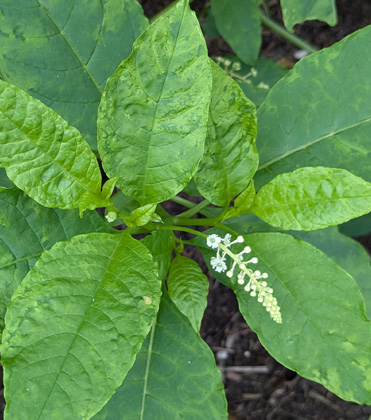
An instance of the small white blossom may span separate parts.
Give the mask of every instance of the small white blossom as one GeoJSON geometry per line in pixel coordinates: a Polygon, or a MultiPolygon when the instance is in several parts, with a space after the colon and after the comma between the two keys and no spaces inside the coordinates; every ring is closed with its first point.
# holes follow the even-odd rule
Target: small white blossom
{"type": "Polygon", "coordinates": [[[211,234],[213,235],[209,235],[207,239],[207,246],[208,246],[215,249],[216,247],[217,249],[221,241],[221,238],[217,235],[215,234],[211,234]]]}
{"type": "Polygon", "coordinates": [[[210,262],[214,270],[218,272],[224,272],[227,268],[227,267],[224,261],[226,259],[216,256],[218,257],[212,257],[210,262]]]}
{"type": "Polygon", "coordinates": [[[230,234],[226,234],[224,238],[214,234],[208,236],[207,241],[208,246],[217,250],[216,256],[211,258],[210,262],[213,269],[220,273],[227,270],[227,266],[225,262],[227,254],[233,261],[232,267],[226,273],[227,277],[232,278],[236,267],[238,267],[237,282],[240,285],[244,285],[244,289],[252,297],[257,297],[257,301],[262,304],[275,322],[282,323],[281,313],[276,298],[272,297],[273,291],[266,281],[260,281],[260,279],[268,279],[268,273],[257,270],[252,270],[248,265],[258,263],[258,258],[254,257],[244,262],[244,255],[250,253],[252,248],[245,246],[243,250],[237,254],[233,253],[230,248],[233,244],[245,242],[243,236],[238,236],[236,240],[231,241],[232,238],[230,234]]]}

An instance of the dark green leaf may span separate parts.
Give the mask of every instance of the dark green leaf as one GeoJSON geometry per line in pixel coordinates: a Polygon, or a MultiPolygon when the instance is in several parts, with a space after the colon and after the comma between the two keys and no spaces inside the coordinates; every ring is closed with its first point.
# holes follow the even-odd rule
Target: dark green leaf
{"type": "Polygon", "coordinates": [[[280,81],[275,85],[267,99],[258,111],[258,133],[257,144],[260,160],[260,168],[254,179],[258,189],[278,174],[291,171],[302,166],[318,166],[335,167],[346,169],[371,183],[370,158],[371,114],[371,85],[370,81],[371,55],[366,53],[369,47],[371,35],[371,25],[356,32],[337,44],[303,59],[280,81]]]}
{"type": "Polygon", "coordinates": [[[110,177],[119,177],[117,184],[124,193],[138,200],[141,205],[156,203],[171,198],[186,186],[196,171],[203,152],[211,90],[210,66],[205,43],[195,14],[189,8],[187,0],[181,0],[175,7],[155,21],[135,42],[131,56],[122,63],[107,83],[99,110],[98,125],[98,146],[102,159],[104,168],[110,177]]]}
{"type": "Polygon", "coordinates": [[[235,0],[231,1],[219,0],[212,0],[211,6],[212,13],[214,17],[218,31],[225,40],[232,48],[239,58],[247,64],[251,64],[255,62],[258,56],[261,44],[261,29],[259,9],[259,0],[235,0]]]}
{"type": "Polygon", "coordinates": [[[171,260],[172,252],[174,248],[174,236],[172,232],[164,230],[156,230],[151,233],[152,234],[147,236],[143,239],[141,241],[149,250],[154,260],[158,264],[159,278],[163,281],[168,272],[170,265],[171,260]]]}
{"type": "Polygon", "coordinates": [[[67,240],[78,234],[100,231],[110,231],[109,227],[96,212],[86,211],[82,220],[76,210],[62,210],[45,208],[32,200],[19,190],[13,189],[0,191],[0,332],[4,325],[3,321],[6,309],[15,290],[22,280],[38,259],[43,251],[49,249],[57,242],[67,240]]]}
{"type": "Polygon", "coordinates": [[[370,257],[361,244],[339,233],[337,226],[313,232],[296,232],[293,234],[318,248],[333,260],[356,280],[359,287],[365,300],[366,306],[366,315],[371,319],[371,262],[370,257]]]}
{"type": "Polygon", "coordinates": [[[6,314],[2,348],[2,362],[4,367],[5,397],[7,404],[5,414],[8,418],[27,419],[88,419],[101,409],[120,385],[134,361],[157,313],[161,292],[161,283],[157,277],[155,265],[146,247],[126,234],[93,233],[76,236],[67,242],[60,242],[44,253],[14,294],[6,314]]]}
{"type": "Polygon", "coordinates": [[[194,330],[198,333],[200,329],[202,318],[207,305],[207,297],[209,289],[209,283],[207,278],[203,273],[198,264],[194,261],[184,256],[179,255],[173,259],[171,264],[167,284],[170,299],[174,302],[180,312],[184,314],[189,320],[194,330]]]}
{"type": "Polygon", "coordinates": [[[221,207],[228,206],[231,199],[247,187],[258,166],[258,156],[255,144],[255,140],[257,128],[256,123],[255,106],[248,100],[235,82],[214,62],[210,61],[212,70],[213,86],[209,114],[208,128],[205,145],[205,151],[194,179],[197,187],[201,194],[212,203],[221,207]]]}
{"type": "Polygon", "coordinates": [[[286,28],[290,31],[292,31],[295,24],[304,22],[308,20],[319,20],[327,22],[331,27],[337,24],[337,17],[335,0],[281,0],[281,5],[283,17],[286,28]]]}
{"type": "Polygon", "coordinates": [[[187,319],[181,314],[170,300],[165,292],[162,298],[157,320],[137,356],[136,361],[122,385],[103,410],[92,419],[95,420],[171,420],[227,420],[227,408],[220,373],[216,367],[214,358],[210,349],[193,329],[187,319]]]}
{"type": "Polygon", "coordinates": [[[123,59],[130,54],[133,42],[148,25],[147,21],[139,4],[134,0],[112,0],[108,1],[94,0],[76,2],[68,0],[62,2],[54,1],[20,0],[16,3],[12,0],[2,0],[0,7],[1,48],[0,61],[0,74],[2,79],[20,87],[58,112],[72,125],[77,127],[92,146],[96,149],[96,124],[97,108],[107,79],[123,59]]]}
{"type": "MultiPolygon", "coordinates": [[[[223,273],[217,273],[211,269],[214,276],[234,290],[238,298],[240,310],[249,325],[258,335],[260,341],[273,357],[290,369],[309,379],[317,381],[342,398],[364,404],[371,404],[371,325],[365,314],[365,305],[357,285],[353,278],[322,252],[305,242],[281,233],[258,233],[245,236],[245,242],[252,248],[252,255],[258,257],[259,261],[253,268],[268,273],[267,283],[273,288],[273,296],[277,298],[282,314],[282,324],[275,323],[261,304],[244,290],[244,286],[238,285],[235,277],[230,279],[223,273]]],[[[198,240],[207,265],[215,252],[206,246],[205,241],[198,240]]],[[[220,233],[214,229],[206,233],[220,233]]]]}
{"type": "Polygon", "coordinates": [[[261,188],[257,195],[251,211],[267,223],[285,230],[315,230],[342,223],[371,211],[371,184],[345,170],[317,167],[312,167],[299,169],[291,173],[279,175],[270,182],[261,188]]]}

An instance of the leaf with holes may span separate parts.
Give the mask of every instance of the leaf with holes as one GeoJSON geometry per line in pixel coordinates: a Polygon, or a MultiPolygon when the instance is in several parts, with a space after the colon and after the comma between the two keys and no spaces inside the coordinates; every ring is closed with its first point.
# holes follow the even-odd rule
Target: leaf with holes
{"type": "Polygon", "coordinates": [[[104,168],[109,177],[118,177],[117,185],[123,193],[137,199],[141,205],[161,202],[174,196],[186,186],[196,171],[203,153],[211,91],[210,65],[205,42],[196,17],[189,7],[187,0],[182,0],[167,13],[156,20],[135,42],[131,56],[122,63],[107,83],[99,110],[98,123],[98,147],[104,168]]]}
{"type": "Polygon", "coordinates": [[[23,281],[13,296],[5,317],[5,328],[3,332],[2,361],[4,368],[5,398],[7,402],[6,416],[23,420],[44,419],[88,419],[101,409],[122,382],[131,366],[151,326],[157,312],[161,293],[161,283],[157,276],[156,267],[146,247],[126,234],[91,233],[77,236],[66,242],[60,242],[44,253],[23,281]]]}
{"type": "Polygon", "coordinates": [[[139,4],[134,0],[112,0],[103,2],[100,0],[78,1],[67,0],[62,2],[52,1],[21,0],[15,5],[13,0],[2,0],[0,6],[0,34],[1,38],[0,73],[2,79],[20,87],[58,112],[72,125],[78,127],[91,146],[96,149],[96,120],[98,105],[107,79],[123,59],[129,56],[134,41],[148,25],[147,21],[139,4]]]}

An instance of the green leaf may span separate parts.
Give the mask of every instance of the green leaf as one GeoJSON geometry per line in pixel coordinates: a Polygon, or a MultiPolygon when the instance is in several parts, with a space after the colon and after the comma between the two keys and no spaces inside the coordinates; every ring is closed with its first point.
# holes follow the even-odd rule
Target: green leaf
{"type": "Polygon", "coordinates": [[[79,208],[83,210],[104,206],[106,203],[100,192],[101,184],[101,174],[96,158],[89,146],[82,138],[78,130],[70,126],[57,114],[41,102],[35,99],[16,87],[0,80],[0,166],[5,167],[8,176],[18,188],[22,189],[34,200],[47,207],[57,207],[64,209],[79,208]]]}
{"type": "Polygon", "coordinates": [[[148,223],[155,218],[156,204],[147,204],[132,211],[129,216],[124,218],[124,220],[125,224],[129,227],[142,226],[148,223]]]}
{"type": "Polygon", "coordinates": [[[255,193],[254,182],[255,181],[251,180],[248,186],[236,199],[233,207],[229,208],[226,214],[223,219],[224,220],[234,217],[238,217],[246,212],[250,209],[253,204],[255,200],[255,193]]]}
{"type": "Polygon", "coordinates": [[[6,173],[5,169],[1,168],[0,169],[0,187],[10,188],[14,186],[14,185],[9,179],[6,174],[6,173]]]}
{"type": "Polygon", "coordinates": [[[295,24],[304,22],[308,20],[319,20],[327,22],[331,26],[335,26],[337,23],[337,16],[335,0],[281,0],[281,5],[284,23],[287,29],[292,32],[295,24]]]}
{"type": "Polygon", "coordinates": [[[279,174],[305,166],[316,166],[337,167],[345,169],[366,180],[371,182],[370,160],[371,114],[371,85],[369,75],[371,64],[371,55],[365,53],[369,46],[371,35],[371,25],[356,32],[333,46],[304,58],[280,81],[274,86],[265,102],[258,110],[258,130],[257,144],[260,160],[260,168],[254,179],[258,188],[279,174]]]}
{"type": "MultiPolygon", "coordinates": [[[[365,305],[357,285],[353,278],[322,252],[305,242],[283,233],[258,233],[245,236],[245,243],[251,247],[253,256],[257,257],[259,261],[253,268],[268,273],[267,283],[273,288],[273,295],[278,301],[282,314],[282,324],[275,323],[262,305],[254,298],[244,291],[243,286],[237,284],[236,277],[230,279],[223,273],[217,273],[211,269],[212,274],[235,291],[241,312],[249,325],[258,335],[260,342],[277,361],[307,378],[320,383],[343,399],[364,404],[371,404],[371,332],[370,323],[365,314],[365,305]]],[[[207,264],[215,253],[202,242],[200,248],[207,264]]],[[[206,234],[221,232],[213,229],[206,234]]],[[[237,246],[233,251],[239,251],[237,246]]]]}
{"type": "Polygon", "coordinates": [[[284,68],[274,61],[260,56],[253,66],[247,65],[239,60],[237,56],[228,56],[222,57],[232,63],[228,66],[222,66],[225,70],[238,84],[246,96],[248,98],[258,107],[262,104],[273,86],[284,76],[287,74],[288,70],[284,68]]]}
{"type": "Polygon", "coordinates": [[[371,319],[371,259],[367,252],[360,243],[340,233],[337,227],[331,227],[313,232],[295,232],[294,235],[310,243],[323,252],[337,263],[342,268],[355,279],[361,291],[366,303],[366,315],[371,319]]]}
{"type": "Polygon", "coordinates": [[[257,132],[255,106],[245,96],[236,83],[220,67],[210,60],[213,80],[213,86],[210,106],[208,127],[205,145],[205,151],[194,179],[197,187],[201,194],[212,203],[221,207],[228,206],[231,199],[247,187],[258,166],[258,156],[255,144],[255,140],[257,132]]]}
{"type": "Polygon", "coordinates": [[[189,8],[188,1],[181,0],[170,11],[159,18],[142,34],[134,44],[131,56],[122,63],[107,83],[99,110],[98,123],[98,146],[104,168],[109,177],[119,177],[117,185],[123,192],[139,201],[141,205],[157,203],[171,198],[186,186],[196,171],[203,153],[211,91],[211,79],[206,47],[196,16],[189,8]]]}
{"type": "Polygon", "coordinates": [[[0,191],[0,333],[3,328],[6,309],[15,290],[22,280],[38,259],[43,251],[49,249],[57,242],[66,240],[78,234],[100,231],[112,231],[109,227],[96,212],[85,212],[82,220],[76,210],[62,210],[45,208],[32,200],[19,190],[14,189],[0,191]]]}
{"type": "Polygon", "coordinates": [[[371,213],[368,214],[340,225],[339,228],[340,232],[348,236],[354,237],[358,237],[366,235],[371,233],[371,213]]]}
{"type": "Polygon", "coordinates": [[[165,419],[178,420],[203,420],[207,419],[218,420],[228,420],[227,407],[219,370],[215,365],[215,361],[211,350],[193,329],[188,321],[177,309],[164,291],[157,320],[137,356],[135,364],[119,389],[102,411],[92,419],[97,420],[127,420],[132,419],[153,420],[165,419]]]}
{"type": "Polygon", "coordinates": [[[0,74],[2,79],[20,87],[55,110],[72,125],[78,127],[91,146],[96,149],[96,121],[98,105],[107,79],[122,60],[129,56],[134,41],[148,25],[147,21],[139,4],[134,0],[112,0],[108,1],[94,0],[74,2],[70,0],[62,2],[55,1],[41,2],[34,0],[19,0],[15,7],[14,0],[2,0],[0,7],[0,19],[1,35],[0,74]]]}
{"type": "Polygon", "coordinates": [[[170,266],[172,253],[174,246],[174,234],[170,231],[160,230],[156,231],[156,230],[149,235],[142,239],[141,241],[149,250],[154,260],[158,264],[159,277],[162,281],[164,279],[168,272],[170,266]]]}
{"type": "Polygon", "coordinates": [[[315,168],[302,168],[290,173],[279,175],[266,185],[262,187],[256,196],[255,202],[251,211],[264,221],[279,228],[289,230],[315,230],[342,223],[371,211],[371,184],[345,170],[317,167],[315,168]]]}
{"type": "Polygon", "coordinates": [[[218,31],[224,39],[232,48],[238,57],[247,64],[253,64],[257,59],[261,44],[261,28],[259,10],[259,0],[236,0],[232,1],[218,0],[212,0],[211,4],[211,8],[218,31]]]}
{"type": "Polygon", "coordinates": [[[35,266],[25,278],[13,296],[6,315],[2,349],[2,362],[4,367],[5,395],[7,406],[5,413],[8,418],[27,419],[88,419],[101,409],[122,382],[132,365],[157,313],[161,292],[155,265],[146,247],[126,234],[93,233],[73,237],[70,241],[57,243],[51,250],[45,251],[35,266]]]}
{"type": "Polygon", "coordinates": [[[171,264],[167,284],[170,299],[172,300],[180,312],[184,314],[189,320],[194,330],[198,333],[200,329],[202,318],[207,305],[207,297],[209,289],[209,283],[207,278],[203,273],[198,264],[194,261],[184,256],[178,255],[173,260],[171,264]]]}

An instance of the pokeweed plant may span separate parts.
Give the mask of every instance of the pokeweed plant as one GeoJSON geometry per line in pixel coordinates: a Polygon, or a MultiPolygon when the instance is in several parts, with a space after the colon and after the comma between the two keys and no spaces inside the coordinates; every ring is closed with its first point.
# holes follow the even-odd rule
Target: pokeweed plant
{"type": "MultiPolygon", "coordinates": [[[[320,383],[346,400],[371,405],[371,330],[362,294],[369,298],[370,257],[350,239],[340,235],[335,226],[371,211],[371,176],[367,165],[371,115],[370,57],[364,53],[371,39],[371,27],[360,30],[332,47],[305,58],[273,88],[256,115],[255,108],[232,79],[208,57],[200,26],[186,0],[180,0],[174,7],[146,28],[134,43],[132,51],[106,82],[97,62],[109,69],[104,52],[81,56],[79,77],[103,92],[98,111],[94,110],[97,100],[79,99],[70,111],[59,93],[52,103],[62,107],[67,118],[83,119],[86,132],[95,133],[91,116],[97,113],[97,146],[107,180],[103,185],[97,158],[77,129],[46,105],[6,80],[13,75],[4,70],[0,84],[0,162],[10,181],[1,190],[0,246],[2,355],[7,419],[227,419],[227,408],[221,380],[211,351],[198,335],[208,293],[208,280],[196,262],[182,255],[184,246],[198,246],[214,276],[235,292],[243,316],[272,356],[289,368],[320,383]],[[189,207],[183,213],[171,216],[160,203],[170,199],[189,207]],[[184,190],[190,195],[205,197],[198,205],[178,194],[184,190]],[[255,144],[258,120],[260,167],[255,144]],[[173,233],[182,231],[195,236],[190,240],[173,233]],[[93,211],[105,207],[106,221],[93,211]],[[111,228],[124,222],[125,230],[111,228]],[[353,259],[343,257],[351,250],[353,259]]],[[[84,7],[60,15],[54,26],[71,49],[84,7]]],[[[32,10],[53,21],[58,5],[32,10]]],[[[10,44],[27,39],[19,26],[8,39],[10,44]]],[[[103,24],[97,47],[106,45],[107,27],[103,24]]],[[[2,7],[2,17],[14,16],[13,7],[2,7]]],[[[127,1],[123,10],[129,13],[136,2],[127,1]]],[[[30,81],[42,88],[43,75],[30,81]]],[[[116,17],[107,3],[104,16],[116,17]]],[[[57,64],[49,71],[63,74],[57,64]]]]}

